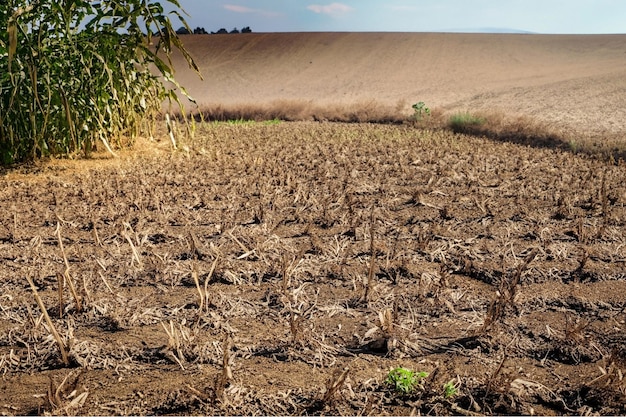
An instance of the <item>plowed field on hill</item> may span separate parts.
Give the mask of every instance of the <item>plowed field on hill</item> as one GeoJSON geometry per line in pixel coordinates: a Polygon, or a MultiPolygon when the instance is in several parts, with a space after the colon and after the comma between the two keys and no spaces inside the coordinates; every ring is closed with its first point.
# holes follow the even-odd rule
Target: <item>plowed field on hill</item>
{"type": "Polygon", "coordinates": [[[205,76],[202,82],[178,60],[179,77],[199,104],[256,105],[278,101],[299,101],[324,105],[354,107],[374,101],[410,113],[412,103],[424,101],[431,107],[450,112],[470,110],[502,111],[508,114],[529,116],[569,132],[580,130],[596,134],[626,132],[626,35],[548,35],[405,33],[254,33],[236,35],[189,35],[183,39],[205,76]]]}

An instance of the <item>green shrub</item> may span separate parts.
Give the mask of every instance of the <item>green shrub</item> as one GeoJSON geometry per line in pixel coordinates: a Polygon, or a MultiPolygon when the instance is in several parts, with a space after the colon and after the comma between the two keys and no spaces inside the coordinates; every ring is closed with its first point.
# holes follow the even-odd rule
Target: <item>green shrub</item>
{"type": "Polygon", "coordinates": [[[153,117],[161,108],[164,101],[180,103],[175,89],[179,87],[173,79],[173,68],[169,58],[173,48],[178,48],[196,72],[197,68],[171,26],[170,14],[187,26],[179,11],[178,0],[167,0],[176,10],[167,14],[160,2],[148,0],[102,0],[95,2],[84,0],[4,0],[0,5],[0,163],[7,164],[48,155],[60,155],[83,151],[88,154],[97,140],[108,149],[122,145],[126,137],[130,143],[143,128],[151,129],[153,117]]]}
{"type": "Polygon", "coordinates": [[[482,125],[487,121],[483,118],[478,116],[473,115],[467,111],[463,113],[458,113],[451,116],[449,120],[449,126],[455,131],[461,131],[465,130],[469,128],[474,128],[482,125]]]}

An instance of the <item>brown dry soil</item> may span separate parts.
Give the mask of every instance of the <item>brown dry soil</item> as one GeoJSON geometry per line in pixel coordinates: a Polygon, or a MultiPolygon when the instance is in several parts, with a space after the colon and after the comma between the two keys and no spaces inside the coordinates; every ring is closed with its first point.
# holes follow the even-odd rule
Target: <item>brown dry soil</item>
{"type": "Polygon", "coordinates": [[[409,126],[358,125],[300,122],[279,124],[205,125],[190,153],[154,149],[130,153],[110,163],[61,161],[42,165],[38,174],[12,173],[1,179],[2,311],[0,317],[0,406],[3,413],[160,414],[433,414],[459,413],[620,414],[626,412],[626,348],[625,200],[624,168],[569,153],[502,143],[439,131],[421,131],[409,126]],[[408,395],[397,394],[385,382],[387,371],[398,366],[429,373],[421,388],[408,395]],[[26,279],[31,277],[70,355],[65,366],[26,279]],[[67,286],[59,302],[58,278],[67,268],[81,304],[80,310],[67,286]],[[458,387],[457,395],[445,399],[443,385],[450,381],[458,387]]]}
{"type": "MultiPolygon", "coordinates": [[[[120,158],[51,161],[3,173],[0,183],[0,414],[17,414],[384,414],[626,414],[626,209],[625,166],[561,150],[532,147],[405,125],[295,123],[202,124],[193,140],[176,153],[169,150],[166,136],[158,143],[138,142],[138,149],[120,152],[120,158]],[[399,366],[429,373],[411,393],[396,392],[386,381],[389,370],[399,366]],[[66,364],[27,279],[31,279],[68,355],[66,364]],[[456,387],[454,395],[443,395],[446,382],[456,387]]],[[[557,109],[549,117],[566,117],[557,109]]],[[[583,119],[575,128],[589,127],[583,119]]]]}

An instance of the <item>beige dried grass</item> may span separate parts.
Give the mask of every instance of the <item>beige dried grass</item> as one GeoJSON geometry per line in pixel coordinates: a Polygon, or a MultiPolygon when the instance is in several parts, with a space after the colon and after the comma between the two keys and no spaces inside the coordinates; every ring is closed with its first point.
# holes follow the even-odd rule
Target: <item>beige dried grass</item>
{"type": "Polygon", "coordinates": [[[210,121],[265,121],[269,120],[300,121],[310,120],[355,123],[401,123],[409,120],[408,116],[401,111],[398,111],[398,106],[392,106],[384,104],[372,99],[343,104],[327,103],[319,103],[304,100],[282,99],[260,104],[250,103],[206,105],[200,108],[195,117],[210,121]]]}

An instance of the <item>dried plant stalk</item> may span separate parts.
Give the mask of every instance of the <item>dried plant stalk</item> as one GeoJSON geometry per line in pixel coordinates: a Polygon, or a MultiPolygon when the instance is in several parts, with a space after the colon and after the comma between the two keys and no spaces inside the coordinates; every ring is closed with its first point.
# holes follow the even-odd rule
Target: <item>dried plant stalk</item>
{"type": "Polygon", "coordinates": [[[198,314],[202,314],[201,313],[204,309],[205,298],[205,294],[199,282],[197,267],[197,265],[194,261],[192,268],[192,270],[191,274],[199,294],[199,301],[198,314]]]}
{"type": "Polygon", "coordinates": [[[49,327],[51,333],[57,343],[61,353],[63,364],[67,366],[69,365],[69,361],[68,352],[66,347],[63,341],[55,328],[53,323],[48,314],[45,306],[37,291],[36,287],[31,279],[28,275],[26,278],[33,292],[34,297],[49,327]]]}
{"type": "Polygon", "coordinates": [[[223,376],[226,382],[232,381],[233,377],[232,370],[230,366],[230,355],[232,347],[233,342],[229,334],[225,335],[223,350],[223,365],[222,370],[223,376]]]}
{"type": "Polygon", "coordinates": [[[205,256],[201,248],[201,245],[198,239],[192,231],[190,230],[188,233],[189,243],[190,247],[190,251],[191,257],[196,258],[194,259],[202,260],[205,256]]]}
{"type": "Polygon", "coordinates": [[[168,337],[168,347],[170,351],[171,356],[174,360],[181,368],[181,370],[185,371],[185,368],[183,364],[185,362],[185,358],[182,350],[182,346],[181,337],[175,327],[173,321],[169,320],[169,328],[162,322],[160,323],[166,333],[168,337]]]}
{"type": "Polygon", "coordinates": [[[169,112],[165,114],[166,121],[166,125],[168,132],[168,134],[174,150],[177,150],[177,146],[176,141],[174,134],[174,121],[170,119],[170,117],[169,112]]]}
{"type": "Polygon", "coordinates": [[[597,232],[596,239],[601,239],[608,225],[609,221],[609,203],[607,191],[606,180],[606,169],[605,169],[602,176],[601,184],[600,193],[599,197],[601,202],[601,211],[602,221],[601,226],[597,232]]]}
{"type": "Polygon", "coordinates": [[[66,269],[64,273],[65,280],[67,281],[70,292],[74,299],[76,303],[76,308],[77,312],[81,312],[82,310],[82,303],[78,295],[69,271],[69,270],[66,269]]]}
{"type": "MultiPolygon", "coordinates": [[[[14,211],[13,214],[13,230],[11,238],[12,243],[17,241],[18,221],[17,215],[17,211],[14,211]]],[[[15,210],[16,210],[14,206],[13,208],[15,210]]]]}
{"type": "Polygon", "coordinates": [[[327,405],[331,404],[336,394],[344,383],[350,370],[350,367],[345,367],[340,373],[336,371],[333,376],[333,377],[329,379],[326,385],[326,390],[323,395],[322,402],[327,405]]]}
{"type": "Polygon", "coordinates": [[[364,286],[364,292],[362,298],[362,302],[363,300],[366,304],[369,300],[369,295],[371,291],[371,286],[373,285],[376,262],[375,235],[375,225],[374,206],[372,206],[370,216],[370,261],[366,284],[364,286]]]}
{"type": "Polygon", "coordinates": [[[101,279],[107,288],[111,293],[111,294],[115,294],[115,293],[104,276],[99,270],[98,273],[101,279]]]}
{"type": "Polygon", "coordinates": [[[520,282],[522,273],[529,267],[530,263],[534,260],[538,253],[538,249],[534,248],[527,256],[522,264],[518,266],[513,278],[508,285],[508,301],[512,303],[514,302],[514,300],[517,288],[520,282]]]}
{"type": "Polygon", "coordinates": [[[289,276],[289,268],[287,259],[286,255],[283,254],[282,260],[281,277],[281,289],[283,293],[283,294],[287,295],[290,281],[289,276]]]}
{"type": "Polygon", "coordinates": [[[232,234],[232,232],[228,232],[229,237],[236,243],[237,243],[244,252],[243,254],[236,258],[239,259],[237,260],[243,259],[255,253],[255,249],[253,249],[249,250],[243,243],[232,234]]]}
{"type": "Polygon", "coordinates": [[[64,278],[63,274],[57,272],[56,277],[57,277],[58,287],[59,308],[59,318],[62,318],[63,312],[63,294],[64,278]]]}
{"type": "Polygon", "coordinates": [[[82,311],[82,304],[80,298],[79,298],[70,273],[70,269],[69,262],[66,255],[62,241],[61,233],[60,231],[61,227],[59,222],[57,222],[56,234],[58,239],[60,250],[61,250],[65,265],[65,270],[63,274],[64,278],[68,285],[71,294],[75,301],[77,311],[80,312],[82,311]]]}
{"type": "Polygon", "coordinates": [[[297,342],[299,338],[299,329],[302,316],[299,317],[297,313],[291,309],[290,305],[289,322],[290,328],[290,332],[292,336],[292,340],[294,344],[295,343],[297,342]]]}
{"type": "Polygon", "coordinates": [[[208,298],[208,286],[211,281],[217,265],[219,257],[216,257],[205,280],[204,285],[204,293],[206,300],[205,304],[208,310],[209,305],[208,298]]]}
{"type": "Polygon", "coordinates": [[[144,268],[143,267],[143,264],[139,256],[139,254],[135,246],[132,241],[132,240],[126,231],[125,230],[122,234],[123,236],[128,242],[131,247],[132,252],[131,265],[132,266],[135,261],[140,269],[144,268]]]}
{"type": "Polygon", "coordinates": [[[503,278],[497,291],[495,297],[490,304],[486,312],[484,322],[479,332],[483,333],[490,329],[492,324],[503,318],[506,306],[514,304],[517,287],[521,280],[521,276],[538,254],[538,249],[534,248],[527,256],[522,264],[519,265],[512,277],[508,281],[503,278]]]}
{"type": "Polygon", "coordinates": [[[89,394],[89,391],[84,391],[80,394],[76,395],[77,390],[76,387],[79,380],[80,374],[77,375],[73,372],[69,372],[63,379],[60,384],[57,385],[53,378],[49,375],[49,383],[46,400],[51,409],[51,415],[75,415],[77,410],[83,406],[89,394]],[[70,382],[70,378],[74,380],[70,382]],[[68,395],[65,393],[71,393],[68,395]]]}
{"type": "Polygon", "coordinates": [[[196,286],[199,295],[198,320],[199,320],[200,315],[204,310],[208,311],[210,305],[209,298],[208,286],[211,280],[217,265],[218,259],[220,259],[216,257],[207,276],[204,283],[204,287],[200,286],[199,276],[196,263],[193,264],[192,269],[192,277],[196,286]]]}
{"type": "Polygon", "coordinates": [[[96,223],[92,218],[92,229],[94,237],[94,240],[97,245],[101,247],[105,247],[104,246],[99,236],[96,225],[96,223]]]}
{"type": "Polygon", "coordinates": [[[302,323],[305,319],[311,312],[315,306],[315,302],[303,311],[301,310],[295,310],[292,305],[296,303],[291,293],[288,298],[289,298],[288,306],[289,310],[289,320],[290,330],[292,337],[292,341],[295,345],[300,339],[302,323]]]}
{"type": "Polygon", "coordinates": [[[218,399],[223,402],[225,398],[225,389],[229,382],[233,380],[233,376],[232,369],[230,366],[230,357],[232,346],[232,339],[227,332],[224,337],[223,346],[223,352],[222,371],[217,378],[215,388],[215,394],[218,399]]]}
{"type": "Polygon", "coordinates": [[[58,239],[59,245],[64,261],[66,268],[66,270],[69,269],[69,262],[66,255],[63,244],[61,234],[61,230],[60,232],[61,227],[59,222],[57,222],[57,225],[55,233],[58,239]]]}

